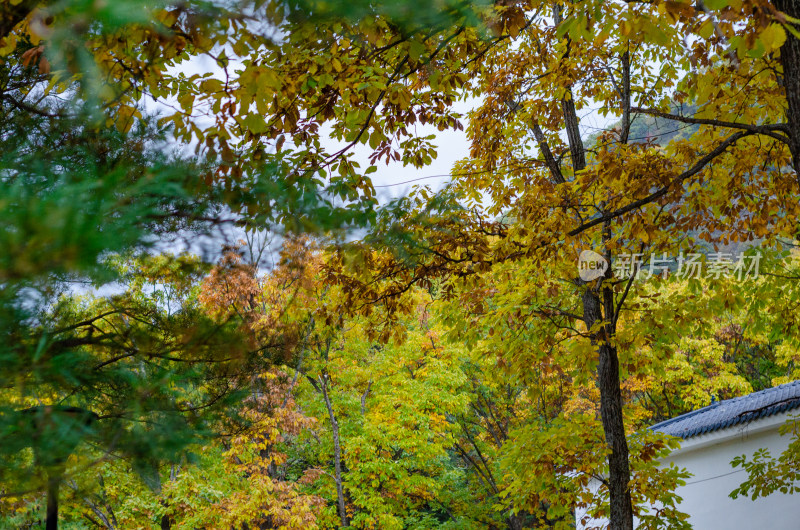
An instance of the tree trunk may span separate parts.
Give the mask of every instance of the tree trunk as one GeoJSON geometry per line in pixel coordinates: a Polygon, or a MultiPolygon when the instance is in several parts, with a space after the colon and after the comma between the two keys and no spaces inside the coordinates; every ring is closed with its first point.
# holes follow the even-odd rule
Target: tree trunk
{"type": "Polygon", "coordinates": [[[320,386],[328,413],[331,424],[334,446],[334,456],[335,478],[337,493],[338,511],[342,528],[349,526],[346,508],[342,476],[341,453],[339,430],[339,426],[334,413],[328,391],[328,383],[329,379],[326,373],[320,376],[320,386]]]}
{"type": "MultiPolygon", "coordinates": [[[[613,289],[607,285],[602,285],[603,303],[589,284],[583,294],[584,323],[591,334],[592,343],[598,346],[598,364],[597,385],[601,395],[600,411],[606,443],[610,451],[608,484],[610,496],[610,530],[633,530],[633,510],[629,487],[630,477],[629,452],[624,425],[617,350],[612,341],[615,331],[615,306],[613,289]],[[593,326],[602,321],[601,329],[592,331],[593,326]]],[[[579,129],[579,121],[570,89],[569,94],[561,103],[574,172],[582,171],[586,166],[586,156],[579,129]]],[[[621,102],[622,120],[621,143],[627,143],[630,130],[631,117],[630,56],[627,50],[621,55],[622,78],[619,93],[621,102]]],[[[605,222],[602,235],[609,267],[605,279],[611,279],[611,257],[606,244],[611,239],[610,224],[605,222]]],[[[553,13],[556,26],[562,22],[561,5],[555,2],[553,13]]],[[[600,204],[600,210],[604,209],[606,205],[600,204]]]]}
{"type": "Polygon", "coordinates": [[[630,477],[629,454],[622,412],[622,400],[619,377],[619,364],[617,350],[609,340],[613,333],[614,302],[612,289],[608,286],[603,288],[604,308],[601,308],[601,302],[597,294],[588,286],[583,295],[584,317],[585,324],[590,331],[597,322],[603,321],[603,309],[605,309],[605,321],[601,329],[592,334],[592,339],[598,346],[599,361],[597,379],[597,385],[601,395],[600,411],[606,442],[610,450],[608,459],[609,467],[608,485],[610,496],[610,530],[633,530],[633,513],[629,485],[630,477]]]}
{"type": "Polygon", "coordinates": [[[609,462],[610,520],[610,530],[633,530],[633,517],[631,497],[629,489],[630,476],[629,453],[622,414],[622,399],[619,384],[619,366],[616,348],[607,345],[599,347],[598,384],[601,395],[601,404],[600,409],[606,441],[610,449],[609,462]]]}
{"type": "MultiPolygon", "coordinates": [[[[613,287],[600,283],[598,287],[602,286],[602,303],[597,293],[588,287],[584,293],[583,298],[585,324],[590,331],[597,322],[602,322],[602,326],[591,334],[591,339],[598,347],[598,362],[597,385],[600,392],[600,412],[606,443],[610,451],[608,458],[609,470],[608,481],[610,510],[609,525],[610,530],[633,530],[633,509],[629,486],[630,474],[629,449],[624,425],[623,406],[620,383],[618,351],[613,341],[616,329],[616,314],[613,287]]],[[[619,89],[621,102],[622,118],[620,142],[624,144],[628,142],[631,123],[630,55],[627,49],[621,56],[622,77],[619,89]]],[[[603,223],[602,240],[604,245],[605,257],[609,264],[605,277],[598,281],[610,280],[612,256],[607,246],[612,237],[610,222],[603,223]]]]}
{"type": "Polygon", "coordinates": [[[626,50],[621,57],[622,73],[621,91],[620,95],[622,104],[622,112],[620,142],[622,144],[627,144],[628,142],[631,124],[631,98],[630,75],[630,52],[626,50]]]}
{"type": "Polygon", "coordinates": [[[511,530],[523,530],[523,526],[519,516],[515,515],[511,515],[508,520],[508,528],[511,530]]]}
{"type": "Polygon", "coordinates": [[[57,530],[58,526],[58,501],[59,485],[61,478],[61,474],[53,475],[51,474],[48,478],[46,515],[46,522],[45,526],[46,530],[57,530]]]}
{"type": "MultiPolygon", "coordinates": [[[[783,70],[783,80],[787,102],[787,122],[789,126],[789,145],[795,171],[800,182],[800,40],[787,31],[787,39],[780,51],[783,70]]],[[[774,4],[777,9],[794,18],[800,18],[800,0],[775,0],[774,4]]],[[[800,25],[796,24],[793,26],[800,32],[800,25]]]]}
{"type": "Polygon", "coordinates": [[[572,93],[570,89],[568,98],[563,99],[561,103],[565,121],[565,127],[567,132],[573,168],[574,173],[585,169],[586,165],[585,151],[580,134],[579,123],[574,102],[572,98],[572,93]]]}

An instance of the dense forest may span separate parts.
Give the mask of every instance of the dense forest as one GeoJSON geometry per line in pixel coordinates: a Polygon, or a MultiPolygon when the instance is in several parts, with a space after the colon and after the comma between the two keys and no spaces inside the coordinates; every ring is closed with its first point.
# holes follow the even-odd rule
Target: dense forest
{"type": "MultiPolygon", "coordinates": [[[[607,519],[611,529],[690,528],[675,490],[691,476],[685,468],[658,465],[681,441],[648,427],[715,402],[800,379],[800,271],[797,222],[800,206],[800,8],[798,0],[509,0],[374,1],[273,0],[1,0],[0,13],[0,528],[227,529],[575,528],[576,511],[607,519]],[[419,181],[401,197],[379,198],[375,185],[386,167],[425,168],[444,150],[439,133],[462,133],[469,145],[441,189],[419,181]]],[[[739,494],[756,498],[800,487],[800,424],[789,423],[793,443],[781,454],[762,453],[731,463],[746,470],[739,494]]]]}

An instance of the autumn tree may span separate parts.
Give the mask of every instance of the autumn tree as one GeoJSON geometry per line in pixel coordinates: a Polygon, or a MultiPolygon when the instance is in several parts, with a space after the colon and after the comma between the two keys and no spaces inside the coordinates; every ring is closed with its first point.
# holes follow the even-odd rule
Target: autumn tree
{"type": "MultiPolygon", "coordinates": [[[[143,477],[152,477],[161,459],[175,459],[185,445],[210,437],[223,408],[238,408],[237,393],[247,381],[240,375],[262,359],[232,332],[237,325],[215,320],[199,309],[192,282],[205,266],[199,260],[165,257],[152,263],[148,254],[188,244],[185,237],[213,234],[215,227],[242,224],[240,214],[246,209],[261,227],[282,223],[297,228],[345,224],[364,217],[370,206],[336,209],[311,178],[291,184],[281,180],[281,161],[252,160],[246,184],[219,185],[214,177],[230,175],[229,150],[213,141],[219,134],[189,136],[200,141],[198,157],[180,153],[174,142],[188,130],[202,132],[187,113],[175,124],[147,115],[143,97],[184,99],[180,87],[195,89],[198,84],[169,69],[184,59],[213,52],[213,47],[236,41],[230,27],[243,28],[247,5],[222,7],[201,3],[176,7],[158,2],[119,2],[3,2],[0,11],[0,88],[3,239],[6,251],[0,264],[3,348],[0,354],[0,388],[4,403],[0,417],[5,496],[38,490],[47,491],[46,528],[57,527],[59,491],[73,471],[111,454],[127,458],[143,477]],[[116,296],[81,297],[80,292],[110,285],[116,296]]],[[[215,92],[214,82],[202,86],[215,92]]]]}
{"type": "MultiPolygon", "coordinates": [[[[528,289],[507,293],[539,321],[541,345],[552,344],[560,327],[572,329],[579,344],[586,339],[592,348],[575,347],[574,355],[584,355],[584,366],[597,365],[600,410],[608,456],[612,528],[632,528],[634,510],[629,487],[631,475],[620,386],[620,344],[616,338],[626,302],[634,304],[640,292],[633,275],[612,276],[613,265],[625,255],[658,256],[695,250],[695,238],[713,243],[793,236],[797,178],[791,171],[795,124],[792,52],[797,42],[793,3],[779,6],[763,2],[721,2],[712,4],[574,2],[569,4],[525,2],[485,10],[483,19],[493,36],[468,28],[417,37],[431,47],[404,48],[416,38],[401,36],[392,47],[392,27],[377,35],[371,27],[382,20],[368,17],[350,25],[325,27],[320,42],[339,41],[355,54],[348,62],[340,52],[330,63],[334,87],[364,57],[381,57],[389,66],[388,82],[408,79],[413,97],[393,108],[392,84],[375,90],[374,106],[344,122],[339,138],[366,142],[368,133],[375,161],[384,156],[380,142],[391,119],[420,119],[432,97],[447,105],[457,93],[478,97],[481,103],[470,116],[471,156],[455,169],[455,202],[421,197],[416,213],[399,212],[399,222],[377,226],[375,242],[402,250],[390,256],[367,256],[361,269],[367,279],[360,283],[343,278],[353,298],[387,304],[417,282],[425,287],[435,276],[479,282],[481,274],[501,263],[531,260],[528,289]],[[661,145],[630,135],[632,121],[645,114],[683,126],[697,126],[697,133],[661,145]],[[582,144],[579,113],[594,103],[621,119],[619,127],[600,136],[593,147],[582,144]],[[611,265],[604,276],[587,282],[577,280],[573,265],[580,249],[596,248],[611,265]],[[462,208],[478,202],[484,192],[492,199],[484,212],[462,208]],[[418,57],[436,69],[414,69],[418,57]],[[368,36],[363,44],[348,37],[361,32],[368,36]],[[683,115],[681,106],[698,109],[694,115],[683,115]],[[583,322],[584,332],[573,328],[575,319],[583,322]],[[695,237],[675,237],[688,232],[695,237]]],[[[341,87],[329,107],[336,113],[341,87]]],[[[323,108],[309,99],[304,108],[323,108]]],[[[307,58],[301,72],[314,70],[307,58]]],[[[308,125],[329,119],[325,113],[308,125]]],[[[348,105],[363,104],[351,97],[348,105]]]]}
{"type": "MultiPolygon", "coordinates": [[[[294,319],[269,301],[283,299],[254,281],[255,271],[231,262],[217,284],[236,283],[234,291],[207,291],[208,298],[233,296],[204,319],[243,331],[235,362],[222,362],[224,379],[243,385],[246,374],[225,371],[252,367],[262,353],[284,361],[303,347],[308,328],[334,332],[343,317],[380,319],[383,325],[369,328],[369,339],[403,338],[401,319],[415,308],[407,295],[418,287],[460,304],[462,312],[451,315],[452,337],[473,347],[496,333],[506,340],[498,360],[517,377],[548,363],[564,368],[570,382],[585,390],[593,380],[598,394],[586,396],[578,423],[585,464],[574,482],[575,455],[539,489],[550,491],[558,510],[576,496],[590,473],[605,481],[612,528],[632,528],[634,513],[678,476],[655,474],[653,461],[668,442],[632,437],[622,382],[646,368],[633,357],[645,349],[660,363],[658,340],[675,336],[650,300],[668,291],[668,284],[637,282],[637,267],[614,274],[627,255],[648,258],[697,250],[698,239],[712,244],[761,239],[766,246],[796,235],[799,93],[797,1],[613,2],[588,1],[433,5],[417,23],[402,4],[353,2],[341,11],[322,2],[163,3],[5,2],[2,8],[3,108],[22,131],[34,122],[48,125],[32,145],[6,134],[9,188],[10,252],[4,269],[10,365],[2,387],[13,393],[16,374],[36,375],[37,361],[74,354],[115,359],[132,348],[123,320],[100,334],[114,344],[85,344],[98,314],[80,310],[53,329],[44,321],[31,328],[27,289],[35,280],[57,286],[57,274],[117,278],[97,261],[110,253],[153,246],[154,236],[204,224],[283,225],[295,230],[339,228],[372,222],[372,234],[329,259],[319,274],[342,298],[338,311],[294,319]],[[458,130],[465,124],[453,103],[470,96],[476,105],[467,117],[471,152],[454,170],[453,186],[438,196],[424,190],[377,213],[369,174],[389,160],[424,167],[436,153],[433,137],[417,133],[416,124],[458,130]],[[135,147],[144,97],[167,105],[160,122],[176,140],[195,146],[199,160],[163,163],[173,171],[156,171],[145,144],[135,147]],[[630,135],[634,122],[643,115],[693,130],[663,143],[630,135]],[[581,115],[594,105],[620,122],[585,146],[581,115]],[[582,249],[595,249],[609,265],[602,276],[587,280],[577,278],[575,260],[582,249]],[[123,154],[148,153],[132,163],[95,139],[109,129],[123,154]],[[30,217],[33,211],[63,227],[55,243],[30,217]],[[210,59],[211,70],[187,75],[180,68],[196,57],[210,59]],[[368,147],[368,167],[361,169],[352,152],[359,145],[368,147]],[[24,194],[38,184],[46,200],[24,194]],[[82,219],[85,230],[68,230],[73,219],[82,219]],[[21,161],[43,160],[30,171],[21,161]],[[634,317],[633,308],[653,317],[634,317]]],[[[21,393],[37,403],[8,411],[12,426],[32,408],[56,406],[76,434],[94,434],[92,408],[21,393]]],[[[165,370],[180,357],[162,358],[161,341],[185,354],[183,338],[200,332],[168,310],[163,321],[183,325],[155,331],[150,359],[165,370]]],[[[526,431],[557,442],[571,432],[566,409],[542,409],[548,430],[526,431]]],[[[556,443],[546,451],[526,454],[541,469],[551,469],[564,447],[556,443]]],[[[714,359],[714,345],[675,341],[682,350],[700,349],[714,359]]],[[[343,488],[337,495],[341,524],[348,523],[343,488]]],[[[50,426],[52,407],[27,425],[50,426]]],[[[327,397],[330,425],[339,422],[327,397]]],[[[59,471],[63,457],[44,466],[59,471]]],[[[56,377],[51,362],[44,375],[56,377]]]]}

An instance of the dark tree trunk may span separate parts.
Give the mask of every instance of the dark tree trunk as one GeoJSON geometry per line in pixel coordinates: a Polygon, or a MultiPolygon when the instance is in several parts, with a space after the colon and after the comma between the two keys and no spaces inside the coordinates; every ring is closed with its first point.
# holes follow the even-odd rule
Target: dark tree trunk
{"type": "Polygon", "coordinates": [[[586,165],[585,151],[580,134],[579,123],[574,102],[570,90],[570,95],[568,99],[562,100],[562,107],[568,139],[573,166],[573,171],[577,172],[585,169],[586,165]]]}
{"type": "Polygon", "coordinates": [[[511,530],[523,530],[523,525],[521,521],[519,516],[515,515],[511,515],[508,520],[508,528],[511,530]]]}
{"type": "MultiPolygon", "coordinates": [[[[584,323],[591,334],[592,343],[597,346],[599,358],[597,380],[597,385],[601,395],[600,411],[606,443],[610,451],[608,459],[609,469],[610,517],[609,526],[610,530],[633,530],[633,509],[629,487],[630,477],[629,452],[624,425],[617,350],[612,341],[615,331],[616,322],[614,294],[611,286],[598,284],[596,288],[602,288],[603,302],[589,283],[583,294],[584,323]],[[600,329],[592,330],[593,325],[602,322],[600,329]]],[[[586,154],[580,134],[577,113],[570,91],[569,96],[561,101],[562,108],[574,173],[586,168],[586,154]]],[[[622,120],[621,143],[627,143],[630,130],[631,116],[630,55],[626,50],[620,57],[622,72],[621,84],[618,89],[621,102],[622,120]]],[[[606,222],[603,229],[603,241],[609,266],[605,279],[611,279],[610,261],[611,257],[607,246],[611,236],[610,224],[606,222]]],[[[554,20],[557,26],[562,21],[561,4],[555,3],[553,13],[554,20]]],[[[555,182],[559,183],[558,175],[554,174],[555,182]]],[[[600,210],[604,209],[606,205],[600,204],[600,210]]]]}
{"type": "MultiPolygon", "coordinates": [[[[783,69],[783,79],[787,102],[787,121],[789,128],[789,145],[795,171],[800,181],[800,40],[787,31],[787,40],[781,48],[781,58],[783,69]]],[[[777,9],[794,18],[800,18],[800,0],[775,0],[774,4],[777,9]]],[[[800,30],[800,25],[794,24],[795,29],[800,30]]]]}
{"type": "Polygon", "coordinates": [[[611,502],[610,507],[610,530],[633,530],[633,522],[632,506],[629,488],[630,475],[628,449],[622,414],[622,400],[619,385],[619,366],[616,348],[606,345],[599,347],[598,384],[601,395],[600,409],[606,441],[611,451],[609,458],[609,475],[608,479],[611,502]]]}
{"type": "MultiPolygon", "coordinates": [[[[598,362],[597,385],[601,395],[600,412],[606,443],[610,451],[608,458],[609,469],[608,480],[610,512],[609,523],[610,530],[633,530],[633,508],[629,486],[630,480],[629,451],[623,417],[623,402],[621,393],[618,354],[614,339],[616,328],[616,312],[613,288],[606,283],[597,285],[602,288],[602,302],[595,291],[589,288],[585,291],[583,300],[585,324],[589,330],[600,321],[603,325],[591,335],[592,340],[598,347],[598,362]]],[[[622,76],[619,88],[622,112],[620,143],[628,143],[631,121],[630,53],[626,50],[621,56],[622,76]]],[[[610,222],[603,223],[602,239],[606,258],[609,264],[604,280],[611,280],[611,254],[607,246],[612,237],[610,222]]]]}
{"type": "Polygon", "coordinates": [[[584,315],[585,324],[589,330],[598,322],[603,321],[603,309],[605,309],[605,322],[597,332],[592,334],[592,339],[598,346],[599,361],[597,379],[597,385],[601,395],[600,411],[606,442],[610,450],[608,459],[609,467],[608,485],[610,496],[610,530],[633,530],[633,515],[629,484],[630,479],[629,454],[622,412],[622,400],[619,377],[619,364],[617,350],[608,340],[613,334],[613,325],[614,305],[613,292],[609,286],[603,289],[603,302],[588,285],[583,297],[584,315]]]}
{"type": "Polygon", "coordinates": [[[48,479],[46,517],[46,522],[45,526],[46,530],[57,530],[58,526],[58,501],[59,485],[61,477],[60,475],[56,476],[50,476],[48,479]]]}

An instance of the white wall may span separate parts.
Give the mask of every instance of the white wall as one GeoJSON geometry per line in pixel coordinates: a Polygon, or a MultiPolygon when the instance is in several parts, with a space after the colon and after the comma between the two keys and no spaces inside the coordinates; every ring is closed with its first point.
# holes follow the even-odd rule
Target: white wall
{"type": "MultiPolygon", "coordinates": [[[[789,445],[790,435],[781,437],[777,429],[787,420],[788,414],[780,414],[741,426],[737,426],[712,433],[693,437],[683,442],[681,447],[663,461],[667,465],[671,462],[690,471],[693,475],[676,493],[682,497],[680,510],[690,515],[689,521],[695,529],[767,530],[800,529],[800,496],[785,495],[778,492],[754,501],[747,497],[731,499],[728,495],[746,479],[746,473],[740,468],[734,468],[729,464],[733,458],[745,454],[750,457],[759,448],[768,448],[775,457],[789,445]]],[[[580,524],[581,512],[576,517],[578,529],[605,526],[595,521],[586,527],[580,524]]]]}

